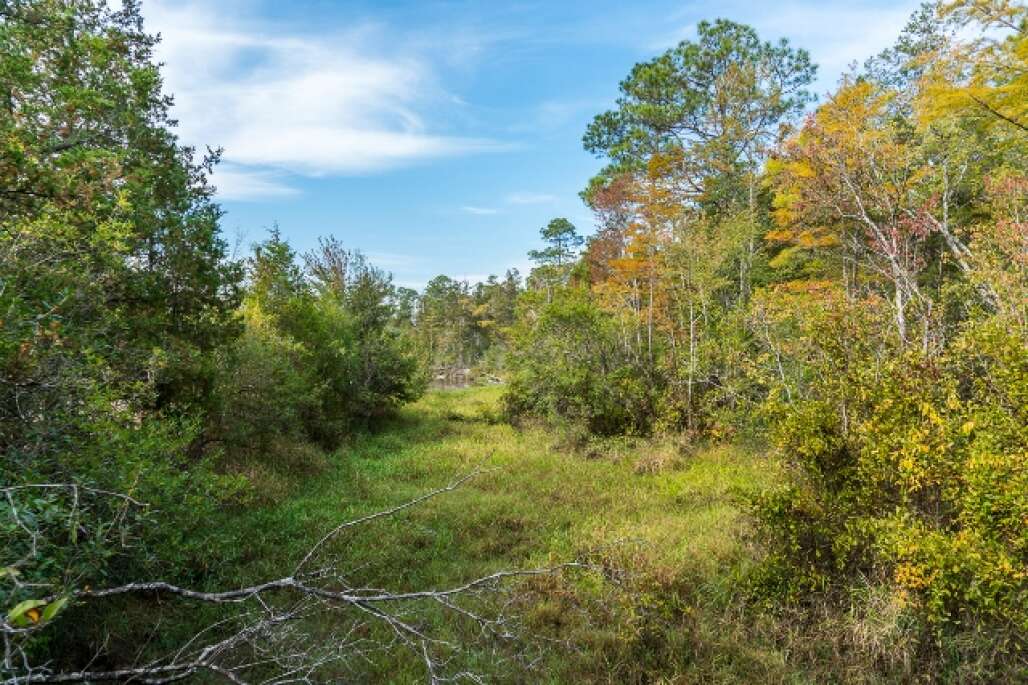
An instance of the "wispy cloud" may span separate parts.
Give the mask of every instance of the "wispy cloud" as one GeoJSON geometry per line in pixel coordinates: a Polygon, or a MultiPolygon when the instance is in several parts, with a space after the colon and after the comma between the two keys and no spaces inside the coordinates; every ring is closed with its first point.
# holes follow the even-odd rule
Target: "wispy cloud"
{"type": "Polygon", "coordinates": [[[241,168],[236,165],[223,163],[216,168],[211,180],[216,187],[219,198],[226,200],[251,201],[271,200],[298,195],[299,190],[291,186],[278,174],[273,172],[241,168]]]}
{"type": "Polygon", "coordinates": [[[759,30],[770,38],[787,36],[794,45],[808,49],[814,61],[820,65],[818,87],[822,90],[832,89],[840,75],[854,62],[860,63],[894,43],[918,1],[902,0],[884,7],[863,2],[804,5],[794,3],[777,6],[774,12],[768,12],[755,22],[759,30]]]}
{"type": "Polygon", "coordinates": [[[557,201],[556,196],[550,194],[533,192],[515,192],[508,195],[505,199],[506,204],[517,205],[550,204],[557,201]]]}
{"type": "Polygon", "coordinates": [[[493,215],[497,214],[501,211],[499,209],[466,205],[459,208],[462,211],[469,214],[478,215],[493,215]]]}
{"type": "Polygon", "coordinates": [[[149,28],[163,34],[156,56],[165,63],[166,89],[175,95],[175,116],[181,121],[180,136],[189,144],[225,147],[225,160],[234,166],[228,173],[219,173],[221,197],[247,199],[288,194],[290,188],[269,171],[307,176],[369,173],[434,158],[486,151],[501,147],[493,140],[440,133],[427,121],[425,113],[454,101],[437,83],[430,64],[417,56],[377,53],[372,44],[387,44],[381,27],[367,26],[329,35],[293,35],[281,27],[268,27],[247,18],[247,4],[175,3],[159,0],[145,5],[149,28]]]}

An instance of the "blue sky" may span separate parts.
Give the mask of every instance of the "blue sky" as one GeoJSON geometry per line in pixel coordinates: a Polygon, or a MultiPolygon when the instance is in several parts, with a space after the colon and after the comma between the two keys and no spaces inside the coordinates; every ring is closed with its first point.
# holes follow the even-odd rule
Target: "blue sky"
{"type": "Polygon", "coordinates": [[[809,51],[821,69],[815,92],[827,93],[850,62],[866,57],[891,44],[917,3],[904,1],[788,2],[677,1],[501,2],[270,0],[143,1],[149,29],[163,34],[158,56],[165,64],[166,88],[175,95],[180,137],[189,144],[225,147],[225,157],[214,178],[226,216],[222,224],[228,238],[245,249],[275,222],[299,251],[313,246],[318,236],[333,234],[393,274],[397,284],[419,287],[439,273],[474,281],[515,266],[527,272],[526,251],[538,245],[538,229],[555,216],[567,216],[587,234],[593,226],[577,194],[603,163],[581,149],[581,136],[591,117],[613,105],[618,83],[634,65],[693,35],[698,20],[724,17],[753,25],[764,39],[786,38],[809,51]]]}

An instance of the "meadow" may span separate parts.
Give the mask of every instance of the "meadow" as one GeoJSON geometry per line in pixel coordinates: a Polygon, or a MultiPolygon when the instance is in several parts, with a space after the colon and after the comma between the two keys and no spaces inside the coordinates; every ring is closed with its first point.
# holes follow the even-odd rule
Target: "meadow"
{"type": "MultiPolygon", "coordinates": [[[[539,426],[514,427],[497,419],[498,387],[432,391],[373,431],[356,436],[335,453],[280,465],[276,470],[248,474],[275,497],[231,512],[218,553],[221,574],[241,583],[260,581],[295,562],[318,537],[342,520],[358,518],[418,497],[465,474],[478,473],[459,487],[403,512],[359,528],[335,543],[344,562],[366,584],[397,590],[448,587],[500,570],[528,569],[578,560],[609,572],[567,571],[519,582],[511,588],[523,626],[515,650],[539,648],[543,657],[530,668],[489,673],[492,658],[485,645],[471,645],[465,657],[481,672],[511,682],[698,682],[715,676],[719,681],[793,682],[785,657],[769,640],[754,644],[755,633],[737,618],[736,581],[753,560],[744,510],[747,496],[777,482],[778,464],[760,452],[729,446],[698,448],[671,441],[622,439],[574,445],[559,432],[539,426]]],[[[421,664],[401,649],[362,665],[361,677],[382,683],[419,680],[421,664]]],[[[421,618],[444,632],[456,629],[430,609],[421,618]]]]}

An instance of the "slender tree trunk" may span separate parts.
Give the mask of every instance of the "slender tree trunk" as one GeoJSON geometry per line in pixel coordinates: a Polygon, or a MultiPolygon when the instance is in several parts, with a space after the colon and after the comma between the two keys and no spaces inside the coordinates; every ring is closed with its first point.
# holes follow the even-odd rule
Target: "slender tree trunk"
{"type": "Polygon", "coordinates": [[[907,324],[905,310],[905,299],[902,286],[897,282],[895,289],[894,301],[894,305],[896,309],[896,319],[897,329],[901,343],[905,345],[907,342],[907,324]]]}
{"type": "Polygon", "coordinates": [[[695,305],[693,300],[690,300],[689,309],[689,329],[690,333],[689,346],[689,365],[687,385],[687,425],[690,430],[694,429],[693,406],[693,390],[695,370],[696,354],[696,326],[695,305]]]}
{"type": "Polygon", "coordinates": [[[756,225],[755,175],[751,173],[749,177],[748,188],[748,218],[747,233],[744,253],[740,260],[740,301],[746,301],[750,290],[748,281],[751,262],[755,251],[754,236],[754,229],[756,225]]]}
{"type": "Polygon", "coordinates": [[[653,334],[653,312],[654,290],[654,278],[651,270],[649,281],[649,295],[648,310],[647,333],[647,339],[648,361],[651,368],[653,365],[653,348],[652,344],[653,334]]]}

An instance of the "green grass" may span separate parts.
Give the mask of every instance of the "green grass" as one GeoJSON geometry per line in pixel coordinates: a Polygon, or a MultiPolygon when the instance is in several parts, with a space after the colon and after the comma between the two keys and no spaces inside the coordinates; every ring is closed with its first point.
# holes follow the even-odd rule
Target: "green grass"
{"type": "MultiPolygon", "coordinates": [[[[244,582],[282,575],[315,539],[338,522],[403,503],[475,469],[483,471],[454,492],[443,494],[399,515],[354,531],[335,543],[334,551],[355,569],[352,580],[396,590],[447,586],[501,569],[527,568],[583,558],[611,569],[616,582],[588,573],[568,574],[519,586],[527,633],[569,641],[575,648],[553,647],[533,674],[496,672],[491,675],[517,682],[780,682],[796,680],[771,642],[755,645],[737,611],[735,580],[752,560],[739,498],[774,483],[780,474],[774,461],[758,453],[728,446],[689,451],[671,442],[622,440],[575,450],[566,447],[561,435],[541,427],[515,428],[496,420],[499,388],[433,391],[372,432],[357,437],[325,461],[300,459],[253,475],[259,490],[261,478],[275,482],[276,501],[255,503],[227,514],[215,559],[217,582],[244,582]]],[[[360,679],[376,682],[406,682],[418,680],[418,663],[400,654],[369,664],[360,679]]],[[[444,632],[451,629],[430,611],[427,620],[444,632]]],[[[484,652],[478,666],[490,672],[484,652]]]]}

